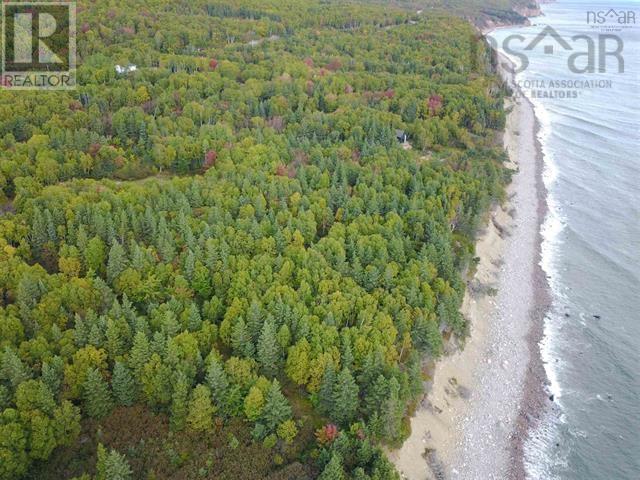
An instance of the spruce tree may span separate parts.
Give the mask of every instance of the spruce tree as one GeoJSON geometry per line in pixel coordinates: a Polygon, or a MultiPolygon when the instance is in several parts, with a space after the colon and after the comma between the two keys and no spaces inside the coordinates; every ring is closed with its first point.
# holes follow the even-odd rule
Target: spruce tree
{"type": "Polygon", "coordinates": [[[83,384],[83,395],[86,411],[89,416],[98,419],[102,418],[108,414],[113,406],[112,400],[108,385],[98,370],[94,368],[90,369],[83,384]]]}
{"type": "Polygon", "coordinates": [[[229,386],[229,379],[220,360],[216,358],[212,358],[207,369],[205,380],[212,394],[213,399],[218,407],[221,407],[226,396],[229,386]]]}
{"type": "Polygon", "coordinates": [[[336,380],[335,369],[333,363],[328,363],[325,368],[318,393],[319,410],[324,416],[329,416],[333,410],[334,401],[333,398],[333,394],[336,380]]]}
{"type": "Polygon", "coordinates": [[[119,361],[116,361],[113,371],[112,382],[112,389],[118,403],[124,406],[130,406],[135,402],[137,395],[137,385],[128,367],[123,363],[119,361]]]}
{"type": "Polygon", "coordinates": [[[133,345],[129,354],[129,363],[136,377],[140,380],[143,367],[149,360],[151,356],[151,350],[149,341],[144,332],[138,331],[134,337],[133,345]]]}
{"type": "Polygon", "coordinates": [[[105,346],[111,358],[115,358],[124,353],[124,342],[122,332],[123,328],[119,325],[119,321],[109,318],[106,323],[105,338],[105,346]]]}
{"type": "Polygon", "coordinates": [[[404,413],[404,405],[400,398],[400,385],[394,376],[389,382],[389,393],[384,405],[383,414],[384,436],[385,438],[393,441],[398,440],[401,435],[401,424],[404,413]]]}
{"type": "Polygon", "coordinates": [[[172,430],[177,431],[183,430],[186,425],[187,416],[189,411],[189,407],[188,403],[190,390],[191,385],[186,376],[183,372],[178,371],[176,375],[172,397],[170,423],[172,430]]]}
{"type": "Polygon", "coordinates": [[[99,442],[98,447],[95,480],[130,480],[132,477],[132,471],[125,457],[118,452],[114,450],[107,452],[104,446],[99,442]]]}
{"type": "Polygon", "coordinates": [[[31,244],[37,252],[40,252],[48,240],[48,237],[46,221],[40,209],[36,206],[33,212],[33,217],[30,235],[31,244]]]}
{"type": "Polygon", "coordinates": [[[336,453],[333,453],[331,459],[327,464],[318,478],[318,480],[343,480],[346,478],[344,470],[340,456],[336,453]]]}
{"type": "Polygon", "coordinates": [[[381,373],[377,378],[374,383],[369,385],[364,399],[365,405],[368,412],[379,412],[387,397],[388,399],[389,386],[388,382],[384,376],[381,373]]]}
{"type": "Polygon", "coordinates": [[[102,328],[98,323],[94,323],[89,329],[88,342],[91,345],[97,348],[102,348],[104,343],[104,334],[102,328]]]}
{"type": "Polygon", "coordinates": [[[19,384],[31,377],[31,370],[26,366],[24,364],[17,354],[11,349],[8,346],[0,357],[0,380],[7,380],[14,389],[18,387],[19,384]]]}
{"type": "Polygon", "coordinates": [[[275,325],[272,320],[267,320],[264,324],[258,343],[258,361],[263,372],[268,376],[274,377],[279,371],[280,348],[277,342],[275,325]]]}
{"type": "Polygon", "coordinates": [[[351,339],[347,331],[342,338],[341,364],[344,368],[352,368],[354,360],[354,358],[351,343],[351,339]]]}
{"type": "Polygon", "coordinates": [[[262,411],[261,421],[265,426],[268,432],[273,433],[278,425],[292,417],[292,411],[288,401],[281,391],[279,382],[274,379],[266,395],[264,407],[262,411]]]}
{"type": "Polygon", "coordinates": [[[64,366],[64,362],[62,358],[56,355],[50,360],[43,362],[41,373],[42,379],[54,395],[57,395],[59,391],[63,376],[64,366]]]}
{"type": "Polygon", "coordinates": [[[334,408],[330,415],[340,424],[347,425],[353,421],[357,412],[358,402],[358,397],[359,389],[349,369],[344,368],[337,377],[333,393],[333,402],[334,408]]]}
{"type": "Polygon", "coordinates": [[[127,258],[126,253],[122,245],[118,242],[114,242],[109,251],[106,272],[108,281],[112,284],[127,267],[127,258]]]}
{"type": "Polygon", "coordinates": [[[195,268],[195,256],[192,250],[189,250],[185,258],[183,272],[184,270],[184,275],[187,280],[192,281],[194,276],[195,268]]]}
{"type": "Polygon", "coordinates": [[[249,307],[247,314],[247,326],[248,330],[253,342],[257,342],[260,336],[263,326],[263,320],[262,313],[260,305],[258,301],[254,299],[251,303],[249,307]]]}
{"type": "Polygon", "coordinates": [[[188,331],[195,332],[200,330],[202,326],[202,319],[198,308],[196,304],[192,303],[189,308],[187,320],[188,326],[188,331]]]}
{"type": "Polygon", "coordinates": [[[235,322],[232,328],[231,335],[231,343],[235,353],[240,356],[248,358],[253,358],[255,350],[245,323],[243,319],[239,317],[235,322]]]}
{"type": "Polygon", "coordinates": [[[74,320],[74,330],[73,328],[74,340],[76,346],[80,348],[86,346],[88,339],[89,332],[86,324],[82,317],[76,313],[74,320]]]}

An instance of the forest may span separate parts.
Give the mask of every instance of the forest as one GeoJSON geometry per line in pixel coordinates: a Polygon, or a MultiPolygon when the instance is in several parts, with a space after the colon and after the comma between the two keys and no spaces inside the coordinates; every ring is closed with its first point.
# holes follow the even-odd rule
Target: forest
{"type": "Polygon", "coordinates": [[[474,266],[474,234],[491,203],[501,200],[508,180],[498,139],[504,124],[504,91],[491,68],[491,54],[470,23],[437,8],[426,11],[372,3],[293,0],[82,0],[78,2],[78,89],[61,92],[0,90],[0,480],[24,478],[102,480],[190,478],[251,479],[391,480],[400,478],[382,451],[400,445],[408,433],[408,416],[423,394],[424,364],[440,357],[449,338],[464,338],[467,326],[458,309],[465,291],[465,273],[474,266]]]}

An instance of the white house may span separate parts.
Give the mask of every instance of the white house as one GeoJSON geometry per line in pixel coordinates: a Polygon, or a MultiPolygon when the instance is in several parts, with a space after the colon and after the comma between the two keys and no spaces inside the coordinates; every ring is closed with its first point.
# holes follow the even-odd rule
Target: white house
{"type": "Polygon", "coordinates": [[[137,66],[135,65],[131,65],[131,64],[125,67],[116,64],[115,69],[118,74],[124,74],[136,71],[137,70],[137,66]]]}

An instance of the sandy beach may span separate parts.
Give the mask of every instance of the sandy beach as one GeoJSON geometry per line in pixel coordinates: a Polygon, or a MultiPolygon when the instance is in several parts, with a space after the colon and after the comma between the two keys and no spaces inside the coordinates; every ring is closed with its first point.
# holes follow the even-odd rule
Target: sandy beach
{"type": "MultiPolygon", "coordinates": [[[[456,350],[438,361],[427,395],[411,420],[411,435],[400,449],[388,454],[404,478],[411,480],[440,479],[520,479],[525,477],[521,447],[546,398],[542,386],[545,378],[538,348],[548,301],[546,279],[539,265],[541,240],[539,231],[546,210],[545,193],[542,178],[542,157],[537,137],[538,127],[532,104],[520,95],[506,101],[505,107],[509,113],[504,136],[504,145],[510,160],[507,166],[515,171],[512,182],[508,188],[508,202],[492,209],[487,226],[479,235],[475,255],[481,259],[475,275],[469,282],[462,311],[470,323],[470,333],[463,350],[456,350]]],[[[510,74],[501,69],[502,77],[512,85],[510,74]]]]}

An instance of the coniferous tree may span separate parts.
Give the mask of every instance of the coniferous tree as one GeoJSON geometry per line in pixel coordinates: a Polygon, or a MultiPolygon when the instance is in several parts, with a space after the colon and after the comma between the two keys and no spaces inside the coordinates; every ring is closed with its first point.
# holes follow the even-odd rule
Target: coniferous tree
{"type": "Polygon", "coordinates": [[[365,406],[368,411],[373,412],[380,411],[385,400],[388,396],[389,386],[388,382],[384,376],[380,374],[373,383],[368,386],[364,401],[365,406]]]}
{"type": "Polygon", "coordinates": [[[64,365],[64,361],[61,357],[56,355],[51,360],[43,362],[41,373],[42,380],[48,387],[53,394],[57,395],[60,389],[63,377],[64,365]]]}
{"type": "MultiPolygon", "coordinates": [[[[105,338],[105,346],[111,358],[115,358],[124,353],[125,343],[122,332],[124,328],[121,328],[120,321],[109,318],[106,323],[105,338]]],[[[125,322],[125,329],[128,330],[128,326],[125,322]]]]}
{"type": "Polygon", "coordinates": [[[279,382],[274,379],[267,392],[261,418],[261,423],[264,424],[268,432],[274,432],[279,424],[291,418],[292,412],[288,401],[284,396],[281,391],[279,382]]]}
{"type": "Polygon", "coordinates": [[[351,340],[348,334],[343,336],[341,358],[341,363],[343,367],[351,369],[353,365],[354,359],[351,344],[351,340]]]}
{"type": "Polygon", "coordinates": [[[126,253],[122,245],[118,242],[114,242],[109,251],[107,265],[106,269],[107,279],[112,284],[127,267],[127,258],[126,253]]]}
{"type": "Polygon", "coordinates": [[[76,314],[74,321],[74,341],[77,347],[81,348],[87,345],[88,339],[89,334],[87,325],[83,319],[80,315],[76,314]]]}
{"type": "Polygon", "coordinates": [[[19,384],[31,377],[31,373],[28,367],[24,365],[22,361],[12,349],[6,348],[4,352],[0,357],[0,379],[4,379],[8,381],[13,388],[17,388],[19,384]]]}
{"type": "Polygon", "coordinates": [[[140,380],[144,366],[149,360],[151,356],[151,350],[149,341],[145,333],[139,330],[135,335],[132,348],[129,354],[129,363],[136,377],[140,380]]]}
{"type": "Polygon", "coordinates": [[[343,480],[346,478],[341,458],[338,454],[334,453],[318,478],[318,480],[343,480]]]}
{"type": "Polygon", "coordinates": [[[187,416],[189,412],[189,394],[191,385],[186,376],[183,372],[177,371],[174,383],[174,388],[172,396],[170,424],[172,429],[176,431],[182,430],[186,427],[187,416]]]}
{"type": "Polygon", "coordinates": [[[196,304],[192,303],[189,308],[188,315],[188,331],[195,332],[200,330],[202,326],[202,319],[198,308],[196,304]]]}
{"type": "Polygon", "coordinates": [[[267,320],[264,324],[258,343],[258,353],[257,357],[262,370],[267,375],[273,377],[279,372],[280,348],[277,342],[275,325],[271,320],[267,320]]]}
{"type": "Polygon", "coordinates": [[[184,265],[184,275],[187,280],[192,281],[194,276],[195,268],[195,264],[196,260],[193,251],[189,250],[185,258],[184,265]]]}
{"type": "Polygon", "coordinates": [[[217,358],[212,358],[207,369],[205,381],[212,394],[212,397],[218,407],[222,406],[227,394],[229,387],[229,381],[227,373],[226,373],[222,364],[217,358]]]}
{"type": "Polygon", "coordinates": [[[48,238],[47,227],[46,222],[41,210],[36,206],[34,209],[33,218],[30,237],[31,243],[36,250],[40,252],[49,239],[48,238]]]}
{"type": "Polygon", "coordinates": [[[401,424],[404,413],[404,406],[400,397],[400,386],[398,382],[394,377],[389,382],[389,393],[384,405],[383,418],[385,427],[384,432],[385,438],[396,441],[401,435],[401,424]]]}
{"type": "Polygon", "coordinates": [[[330,415],[334,408],[334,391],[336,380],[335,369],[333,363],[328,363],[325,368],[318,393],[319,410],[322,414],[327,416],[330,415]]]}
{"type": "Polygon", "coordinates": [[[108,384],[97,369],[93,368],[88,371],[85,381],[83,384],[83,396],[87,413],[91,417],[98,419],[102,418],[110,412],[113,406],[111,395],[108,384]]]}
{"type": "Polygon", "coordinates": [[[358,395],[359,389],[349,369],[344,368],[337,377],[333,392],[333,404],[334,408],[330,415],[339,423],[347,425],[355,419],[359,400],[358,395]]]}
{"type": "Polygon", "coordinates": [[[115,398],[120,405],[126,406],[130,406],[135,402],[137,395],[137,385],[128,367],[123,363],[119,361],[116,361],[114,366],[112,380],[112,388],[115,398]]]}
{"type": "Polygon", "coordinates": [[[232,328],[231,335],[231,343],[236,354],[248,358],[252,358],[254,355],[254,346],[249,335],[246,325],[243,319],[239,317],[235,322],[232,328]]]}
{"type": "Polygon", "coordinates": [[[260,305],[258,301],[254,299],[251,303],[248,310],[247,315],[247,327],[251,336],[253,342],[258,342],[263,326],[263,319],[261,310],[260,305]]]}
{"type": "Polygon", "coordinates": [[[114,450],[107,452],[104,446],[99,442],[98,447],[96,469],[96,475],[95,480],[130,480],[132,477],[132,471],[125,457],[118,452],[114,450]]]}

